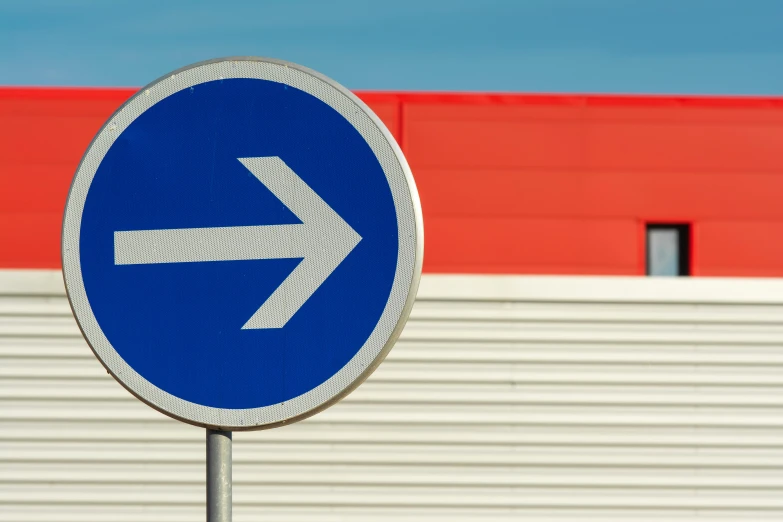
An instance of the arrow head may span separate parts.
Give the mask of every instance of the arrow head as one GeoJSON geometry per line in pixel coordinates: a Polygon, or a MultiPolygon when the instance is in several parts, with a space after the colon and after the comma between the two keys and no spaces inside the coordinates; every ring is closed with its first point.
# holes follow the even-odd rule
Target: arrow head
{"type": "Polygon", "coordinates": [[[279,258],[303,258],[299,264],[244,325],[241,329],[259,329],[282,328],[361,241],[362,237],[316,193],[280,158],[276,157],[239,158],[240,162],[301,220],[301,225],[285,225],[281,227],[282,236],[276,249],[280,250],[279,258]]]}

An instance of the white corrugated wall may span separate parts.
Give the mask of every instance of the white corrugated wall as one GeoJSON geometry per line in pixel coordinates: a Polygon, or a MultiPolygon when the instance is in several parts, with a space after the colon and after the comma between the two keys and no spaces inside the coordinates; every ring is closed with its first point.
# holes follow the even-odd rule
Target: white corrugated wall
{"type": "MultiPolygon", "coordinates": [[[[682,279],[453,276],[424,276],[417,304],[402,338],[380,369],[346,400],[316,417],[286,428],[235,434],[234,517],[235,521],[507,521],[740,521],[783,520],[783,281],[682,279]]],[[[204,431],[171,420],[136,401],[107,375],[80,336],[64,296],[59,273],[44,271],[0,271],[0,521],[188,521],[204,519],[204,431]]]]}

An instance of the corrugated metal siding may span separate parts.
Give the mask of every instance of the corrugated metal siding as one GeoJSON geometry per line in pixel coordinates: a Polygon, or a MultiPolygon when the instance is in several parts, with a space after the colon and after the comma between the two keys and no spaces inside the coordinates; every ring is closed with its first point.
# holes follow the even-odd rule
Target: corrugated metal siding
{"type": "MultiPolygon", "coordinates": [[[[417,305],[402,338],[380,369],[348,399],[314,418],[283,429],[235,434],[235,520],[293,521],[506,520],[547,521],[751,521],[783,519],[783,280],[747,280],[446,276],[425,276],[417,305]]],[[[107,375],[82,340],[63,295],[59,272],[0,272],[0,521],[186,521],[204,519],[204,430],[177,423],[137,402],[107,375]]]]}

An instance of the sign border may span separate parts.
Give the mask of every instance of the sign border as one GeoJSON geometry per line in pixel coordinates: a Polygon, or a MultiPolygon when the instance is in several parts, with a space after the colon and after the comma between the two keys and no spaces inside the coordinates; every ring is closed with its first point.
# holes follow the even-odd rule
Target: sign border
{"type": "Polygon", "coordinates": [[[294,63],[262,57],[228,57],[194,63],[161,77],[144,87],[121,106],[105,123],[90,143],[76,171],[69,192],[64,213],[62,233],[62,265],[67,297],[79,327],[86,341],[106,370],[135,397],[157,410],[178,420],[201,427],[230,431],[266,429],[293,423],[311,416],[338,402],[359,386],[382,362],[397,340],[411,312],[420,281],[423,258],[423,221],[420,200],[411,170],[393,135],[367,105],[347,89],[324,75],[294,63]],[[383,312],[368,339],[347,364],[323,383],[310,391],[284,402],[255,408],[239,409],[217,408],[194,403],[175,396],[155,386],[130,367],[113,347],[98,324],[89,302],[81,273],[80,246],[81,219],[89,188],[101,162],[116,139],[138,117],[155,104],[181,90],[196,87],[201,83],[232,78],[259,79],[278,82],[311,94],[336,110],[358,131],[373,151],[383,170],[392,193],[398,224],[398,257],[393,284],[383,312]]]}

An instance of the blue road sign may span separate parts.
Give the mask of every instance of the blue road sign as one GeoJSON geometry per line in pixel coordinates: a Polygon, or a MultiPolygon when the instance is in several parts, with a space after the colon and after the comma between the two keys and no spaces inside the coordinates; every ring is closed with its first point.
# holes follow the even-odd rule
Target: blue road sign
{"type": "Polygon", "coordinates": [[[111,117],[88,148],[74,178],[66,207],[63,231],[63,269],[69,300],[84,336],[107,370],[135,396],[162,412],[194,425],[231,430],[273,427],[302,419],[338,401],[369,375],[385,357],[401,331],[412,306],[421,272],[423,228],[417,192],[405,158],[389,132],[369,108],[343,87],[314,72],[293,64],[258,58],[238,58],[199,63],[163,77],[141,90],[111,117]]]}

